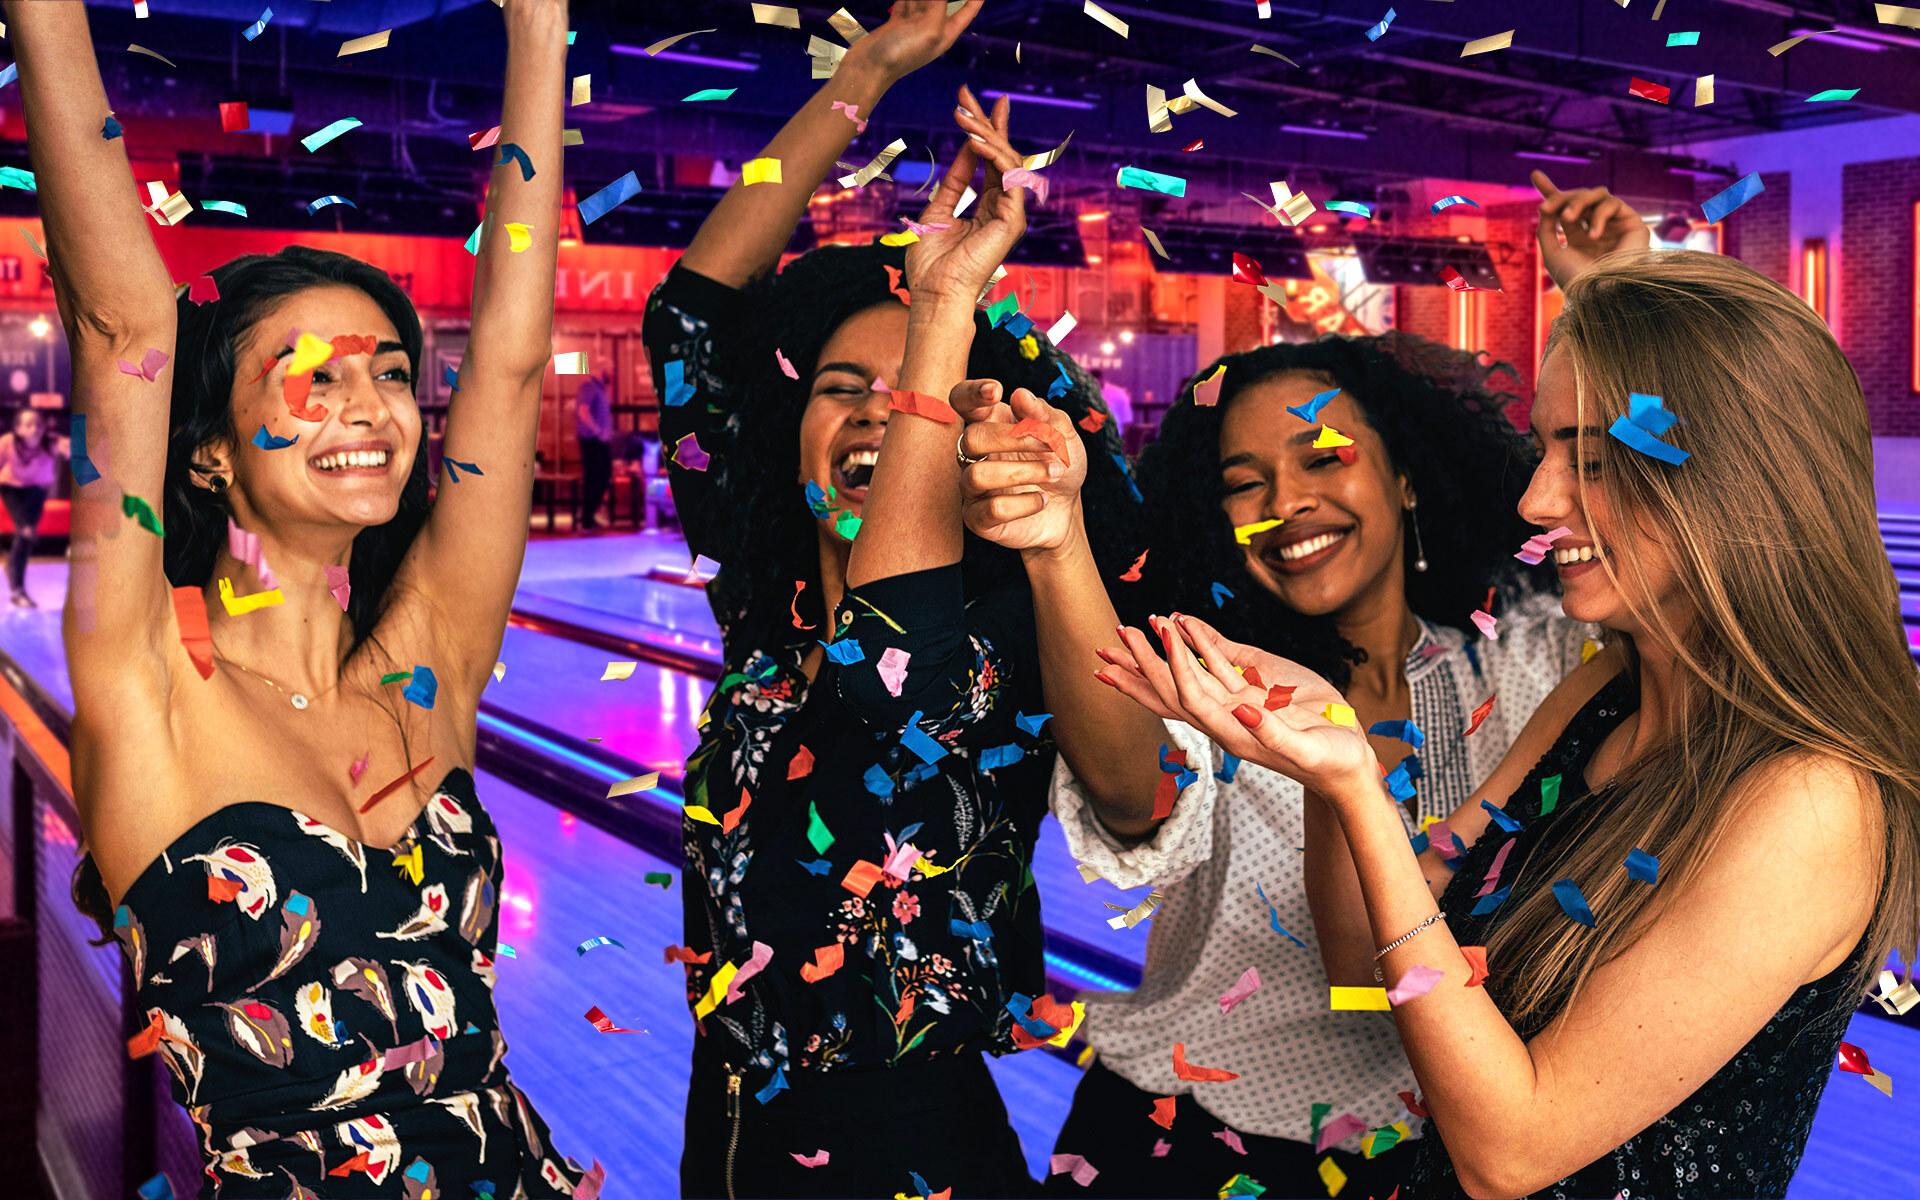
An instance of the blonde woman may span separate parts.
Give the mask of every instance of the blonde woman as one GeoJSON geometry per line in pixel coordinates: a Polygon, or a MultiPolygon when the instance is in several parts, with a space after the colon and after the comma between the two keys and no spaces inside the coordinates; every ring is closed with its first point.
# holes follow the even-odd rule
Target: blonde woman
{"type": "Polygon", "coordinates": [[[1826,328],[1798,298],[1731,259],[1690,252],[1646,253],[1639,216],[1598,189],[1561,195],[1542,178],[1542,249],[1568,297],[1544,358],[1532,423],[1543,457],[1519,509],[1553,539],[1568,614],[1609,628],[1609,646],[1550,694],[1492,777],[1449,824],[1473,847],[1454,870],[1433,850],[1414,856],[1362,731],[1342,721],[1340,692],[1299,665],[1224,639],[1195,618],[1155,621],[1167,658],[1130,630],[1118,685],[1150,710],[1203,728],[1222,749],[1300,780],[1322,805],[1307,834],[1308,883],[1325,943],[1356,926],[1326,918],[1357,885],[1368,924],[1325,954],[1334,984],[1384,986],[1432,1121],[1402,1196],[1783,1196],[1798,1163],[1839,1042],[1868,979],[1895,941],[1912,962],[1920,846],[1920,684],[1907,654],[1890,569],[1876,538],[1869,432],[1859,384],[1826,328]],[[1269,712],[1241,672],[1296,688],[1288,706],[1269,712]]]}

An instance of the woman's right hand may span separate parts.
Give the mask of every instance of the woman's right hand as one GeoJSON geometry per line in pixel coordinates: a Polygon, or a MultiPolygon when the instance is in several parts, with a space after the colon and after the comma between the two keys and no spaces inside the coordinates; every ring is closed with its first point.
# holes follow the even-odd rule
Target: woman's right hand
{"type": "Polygon", "coordinates": [[[1563,290],[1600,257],[1618,250],[1647,250],[1651,241],[1650,231],[1637,211],[1603,187],[1561,192],[1543,171],[1534,170],[1529,178],[1543,198],[1539,208],[1538,240],[1548,273],[1563,290]],[[1555,230],[1567,240],[1562,246],[1555,230]]]}
{"type": "Polygon", "coordinates": [[[984,0],[969,0],[951,15],[946,15],[946,0],[895,0],[886,23],[853,43],[845,58],[869,64],[891,80],[901,79],[945,53],[978,15],[984,0]]]}
{"type": "Polygon", "coordinates": [[[1004,389],[996,380],[968,380],[954,387],[948,401],[965,422],[958,446],[963,456],[982,460],[961,469],[963,519],[970,532],[1006,548],[1021,551],[1057,551],[1069,545],[1078,527],[1079,493],[1087,475],[1087,452],[1068,415],[1026,389],[1015,389],[1010,404],[1001,401],[1004,389]],[[1050,430],[1059,454],[1032,424],[1025,433],[1020,425],[1031,421],[1050,430]]]}

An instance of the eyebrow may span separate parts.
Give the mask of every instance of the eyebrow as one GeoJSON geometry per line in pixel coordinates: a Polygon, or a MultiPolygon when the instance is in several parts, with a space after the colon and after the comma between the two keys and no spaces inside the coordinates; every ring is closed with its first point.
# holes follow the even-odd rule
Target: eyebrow
{"type": "MultiPolygon", "coordinates": [[[[396,341],[386,340],[377,343],[374,354],[375,357],[388,353],[397,351],[404,352],[407,347],[396,341]]],[[[288,345],[282,347],[274,356],[275,363],[293,353],[294,346],[288,345]]]]}
{"type": "Polygon", "coordinates": [[[872,373],[865,367],[855,363],[839,361],[822,364],[817,368],[815,374],[816,382],[820,376],[837,371],[865,378],[871,378],[872,373]]]}
{"type": "MultiPolygon", "coordinates": [[[[1306,446],[1317,440],[1323,427],[1317,425],[1292,435],[1288,440],[1288,445],[1294,447],[1306,446]]],[[[1222,459],[1219,463],[1220,470],[1252,463],[1254,456],[1250,453],[1241,453],[1222,459]]]]}

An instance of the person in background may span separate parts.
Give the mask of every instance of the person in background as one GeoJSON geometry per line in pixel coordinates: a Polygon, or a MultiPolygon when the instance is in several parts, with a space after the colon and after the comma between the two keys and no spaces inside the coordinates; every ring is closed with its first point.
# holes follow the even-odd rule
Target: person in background
{"type": "Polygon", "coordinates": [[[611,479],[613,430],[609,387],[612,376],[610,368],[603,369],[582,379],[576,398],[576,428],[582,461],[583,485],[580,529],[593,530],[598,528],[597,513],[607,493],[611,479]]]}
{"type": "Polygon", "coordinates": [[[1106,381],[1102,370],[1094,369],[1089,372],[1099,386],[1103,403],[1109,411],[1117,430],[1123,432],[1132,425],[1134,416],[1131,396],[1127,389],[1116,383],[1106,381]]]}
{"type": "Polygon", "coordinates": [[[37,607],[25,588],[25,571],[37,539],[37,528],[47,496],[54,484],[55,458],[65,459],[69,453],[68,440],[62,437],[47,438],[44,418],[34,409],[24,408],[15,413],[10,433],[0,436],[0,496],[14,531],[7,561],[7,577],[13,606],[21,608],[37,607]]]}

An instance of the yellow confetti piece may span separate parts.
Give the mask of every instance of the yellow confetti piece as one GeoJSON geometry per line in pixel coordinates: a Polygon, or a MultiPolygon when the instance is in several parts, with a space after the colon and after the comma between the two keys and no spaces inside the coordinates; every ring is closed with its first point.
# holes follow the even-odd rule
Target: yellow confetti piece
{"type": "Polygon", "coordinates": [[[717,826],[721,823],[705,806],[687,805],[683,809],[684,814],[694,820],[717,826]]]}
{"type": "Polygon", "coordinates": [[[1580,660],[1583,664],[1590,660],[1601,648],[1598,643],[1590,639],[1585,639],[1582,644],[1580,655],[1580,660]]]}
{"type": "Polygon", "coordinates": [[[1130,30],[1128,23],[1114,16],[1092,0],[1084,0],[1083,13],[1123,38],[1129,38],[1130,30]]]}
{"type": "Polygon", "coordinates": [[[576,129],[563,129],[562,142],[563,147],[584,144],[583,131],[576,129]]]}
{"type": "Polygon", "coordinates": [[[160,181],[148,181],[146,186],[151,203],[144,211],[169,226],[176,225],[192,211],[192,205],[181,192],[170,193],[166,185],[160,181]]]}
{"type": "Polygon", "coordinates": [[[1170,257],[1154,231],[1142,225],[1142,232],[1154,252],[1163,259],[1170,261],[1170,257]]]}
{"type": "Polygon", "coordinates": [[[1028,361],[1037,361],[1039,354],[1039,345],[1035,336],[1031,333],[1018,340],[1017,345],[1022,357],[1028,361]]]}
{"type": "MultiPolygon", "coordinates": [[[[649,772],[612,785],[607,795],[609,799],[651,790],[658,785],[659,772],[649,772]]],[[[710,822],[717,824],[709,812],[706,819],[710,822]]],[[[693,811],[693,806],[689,806],[688,811],[693,811]]]]}
{"type": "Polygon", "coordinates": [[[1384,987],[1359,987],[1334,985],[1330,987],[1330,1006],[1333,1011],[1391,1011],[1384,987]]]}
{"type": "Polygon", "coordinates": [[[905,151],[907,145],[904,139],[896,138],[885,147],[873,160],[850,175],[840,176],[838,182],[842,188],[864,187],[883,172],[899,154],[905,151]]]}
{"type": "Polygon", "coordinates": [[[1355,440],[1342,434],[1336,429],[1330,426],[1322,426],[1320,433],[1311,446],[1317,449],[1334,448],[1353,445],[1355,440]]]}
{"type": "Polygon", "coordinates": [[[717,1009],[724,997],[738,970],[734,963],[725,963],[716,970],[710,981],[708,990],[694,1008],[696,1019],[703,1019],[717,1009]]]}
{"type": "Polygon", "coordinates": [[[343,42],[336,55],[337,58],[371,51],[387,47],[392,30],[388,29],[379,32],[343,42]]]}
{"type": "Polygon", "coordinates": [[[557,375],[585,375],[589,373],[587,354],[583,351],[574,351],[554,355],[553,363],[557,375]]]}
{"type": "Polygon", "coordinates": [[[1234,526],[1234,536],[1237,543],[1243,545],[1250,545],[1253,536],[1284,524],[1284,519],[1276,518],[1234,526]]]}
{"type": "Polygon", "coordinates": [[[1071,1007],[1073,1016],[1069,1024],[1060,1028],[1056,1034],[1047,1040],[1046,1044],[1062,1048],[1068,1045],[1073,1035],[1081,1025],[1085,1017],[1085,1004],[1080,1001],[1073,1001],[1071,1007]]]}
{"type": "MultiPolygon", "coordinates": [[[[1070,132],[1058,145],[1046,152],[1025,157],[1022,164],[1025,169],[1032,171],[1042,170],[1054,163],[1064,151],[1071,140],[1074,133],[1070,132]]],[[[960,211],[957,205],[956,211],[960,211]]]]}
{"type": "Polygon", "coordinates": [[[1327,1189],[1330,1197],[1337,1196],[1347,1183],[1348,1176],[1330,1156],[1321,1160],[1317,1168],[1318,1173],[1327,1189]]]}
{"type": "Polygon", "coordinates": [[[531,244],[530,228],[528,224],[517,222],[509,222],[504,226],[509,237],[509,248],[511,253],[519,253],[528,249],[531,244]]]}
{"type": "Polygon", "coordinates": [[[610,661],[607,665],[602,676],[601,681],[630,679],[637,668],[637,662],[629,661],[610,661]]]}
{"type": "Polygon", "coordinates": [[[783,182],[782,161],[779,157],[762,157],[749,160],[742,166],[742,183],[747,186],[770,183],[778,184],[783,182]]]}
{"type": "Polygon", "coordinates": [[[1801,43],[1812,34],[1803,34],[1796,36],[1790,37],[1768,48],[1768,54],[1777,57],[1801,43]]]}
{"type": "Polygon", "coordinates": [[[496,661],[492,670],[492,676],[496,682],[503,680],[506,673],[506,667],[504,662],[496,661]]]}
{"type": "MultiPolygon", "coordinates": [[[[1878,23],[1913,29],[1920,29],[1920,9],[1911,8],[1897,5],[1875,3],[1874,8],[1878,23]]],[[[4,27],[0,25],[0,36],[4,36],[4,27]]]]}
{"type": "Polygon", "coordinates": [[[1092,1044],[1083,1045],[1082,1050],[1076,1058],[1076,1065],[1084,1070],[1091,1062],[1095,1054],[1092,1044]]]}
{"type": "Polygon", "coordinates": [[[1511,29],[1502,33],[1492,35],[1470,41],[1463,46],[1460,57],[1467,57],[1510,48],[1515,31],[1511,29]]]}
{"type": "Polygon", "coordinates": [[[137,44],[129,44],[128,51],[151,57],[177,69],[177,65],[171,60],[151,49],[137,44]]]}
{"type": "Polygon", "coordinates": [[[796,29],[800,29],[800,15],[797,9],[778,5],[762,3],[751,4],[754,23],[759,24],[796,29]]]}
{"type": "Polygon", "coordinates": [[[260,609],[284,605],[284,596],[281,589],[276,588],[242,597],[236,596],[233,581],[229,578],[224,577],[219,580],[218,589],[223,606],[229,616],[240,616],[260,609]]]}
{"type": "Polygon", "coordinates": [[[902,247],[911,245],[920,240],[918,235],[909,230],[904,230],[884,235],[879,239],[880,244],[891,247],[902,247]]]}
{"type": "Polygon", "coordinates": [[[644,48],[644,53],[650,57],[658,54],[685,39],[704,33],[717,32],[715,28],[696,30],[674,35],[652,44],[644,48]]]}
{"type": "Polygon", "coordinates": [[[1337,726],[1354,728],[1358,727],[1355,711],[1351,706],[1339,703],[1330,703],[1325,707],[1323,716],[1331,723],[1337,726]]]}
{"type": "Polygon", "coordinates": [[[571,84],[570,106],[575,106],[591,103],[591,73],[573,77],[571,84]]]}
{"type": "Polygon", "coordinates": [[[1287,56],[1277,51],[1263,45],[1256,43],[1250,46],[1251,52],[1259,53],[1279,60],[1297,69],[1299,64],[1287,56]]]}
{"type": "Polygon", "coordinates": [[[309,373],[333,356],[333,348],[330,342],[303,330],[298,336],[293,352],[288,361],[287,373],[291,375],[309,373]]]}
{"type": "Polygon", "coordinates": [[[843,6],[828,18],[828,23],[850,47],[868,32],[843,6]]]}
{"type": "Polygon", "coordinates": [[[1225,117],[1231,118],[1237,116],[1236,110],[1231,109],[1205,95],[1194,78],[1189,78],[1183,85],[1184,94],[1191,102],[1225,117]]]}
{"type": "Polygon", "coordinates": [[[1874,1068],[1871,1073],[1864,1077],[1866,1082],[1880,1090],[1891,1100],[1893,1093],[1893,1082],[1890,1076],[1874,1068]]]}
{"type": "Polygon", "coordinates": [[[1696,78],[1693,104],[1697,107],[1711,105],[1715,100],[1715,76],[1710,74],[1696,78]]]}

